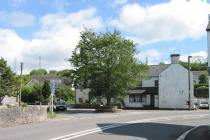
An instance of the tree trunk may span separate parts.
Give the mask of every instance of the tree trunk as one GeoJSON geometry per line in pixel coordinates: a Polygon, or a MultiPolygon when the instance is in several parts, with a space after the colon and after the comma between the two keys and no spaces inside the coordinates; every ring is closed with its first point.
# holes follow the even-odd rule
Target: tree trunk
{"type": "Polygon", "coordinates": [[[107,106],[110,106],[111,104],[111,97],[107,97],[107,106]]]}

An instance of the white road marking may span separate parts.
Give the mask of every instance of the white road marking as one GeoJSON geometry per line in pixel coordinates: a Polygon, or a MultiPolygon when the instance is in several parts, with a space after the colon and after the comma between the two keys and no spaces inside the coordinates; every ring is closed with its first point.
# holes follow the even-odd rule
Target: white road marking
{"type": "Polygon", "coordinates": [[[133,121],[125,122],[120,122],[112,125],[108,125],[103,127],[98,127],[91,129],[90,129],[83,131],[78,132],[69,134],[62,136],[50,139],[51,140],[69,140],[79,137],[94,133],[101,132],[101,131],[109,129],[118,127],[125,126],[132,124],[145,122],[162,121],[167,121],[178,118],[183,119],[187,118],[190,119],[198,118],[208,116],[208,114],[198,114],[194,115],[183,115],[171,116],[161,117],[146,119],[137,120],[133,121]]]}

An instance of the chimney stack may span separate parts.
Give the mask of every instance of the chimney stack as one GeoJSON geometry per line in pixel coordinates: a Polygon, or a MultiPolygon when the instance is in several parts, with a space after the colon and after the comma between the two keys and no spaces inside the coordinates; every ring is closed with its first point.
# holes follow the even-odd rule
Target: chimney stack
{"type": "Polygon", "coordinates": [[[180,54],[172,54],[170,55],[171,59],[171,64],[179,64],[179,63],[180,59],[179,61],[180,57],[180,54]]]}

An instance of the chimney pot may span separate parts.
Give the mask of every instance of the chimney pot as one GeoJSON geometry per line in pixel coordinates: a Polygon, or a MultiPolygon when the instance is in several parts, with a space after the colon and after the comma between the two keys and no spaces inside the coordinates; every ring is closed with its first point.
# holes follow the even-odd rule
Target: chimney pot
{"type": "Polygon", "coordinates": [[[172,54],[170,55],[171,59],[171,64],[178,64],[180,60],[179,61],[180,57],[180,54],[172,54]]]}

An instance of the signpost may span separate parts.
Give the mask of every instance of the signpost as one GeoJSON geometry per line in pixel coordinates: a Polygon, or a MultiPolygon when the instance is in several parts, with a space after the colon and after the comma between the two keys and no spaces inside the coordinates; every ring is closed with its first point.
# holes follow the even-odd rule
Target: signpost
{"type": "Polygon", "coordinates": [[[53,111],[54,101],[53,97],[55,93],[56,89],[56,84],[54,80],[52,80],[51,83],[51,112],[53,117],[53,111]]]}

